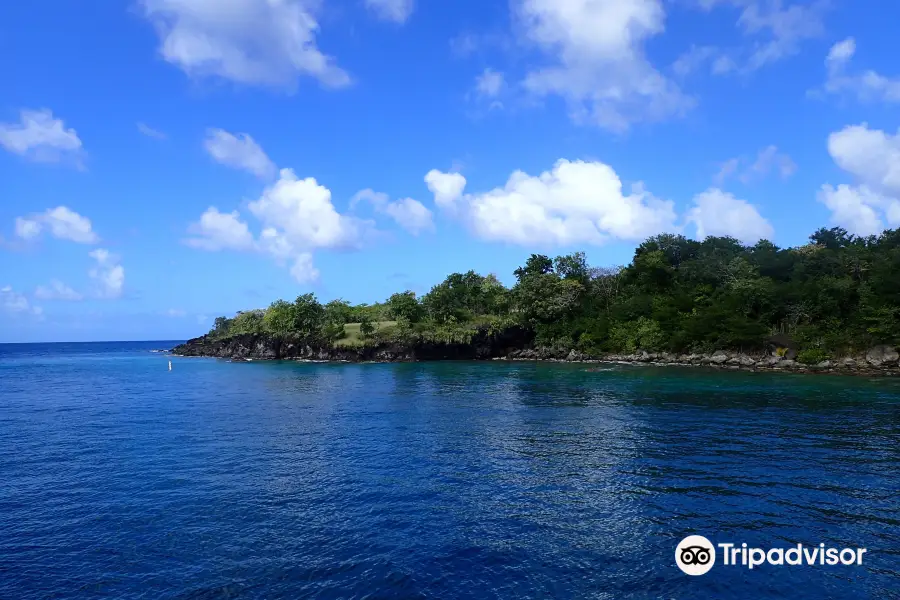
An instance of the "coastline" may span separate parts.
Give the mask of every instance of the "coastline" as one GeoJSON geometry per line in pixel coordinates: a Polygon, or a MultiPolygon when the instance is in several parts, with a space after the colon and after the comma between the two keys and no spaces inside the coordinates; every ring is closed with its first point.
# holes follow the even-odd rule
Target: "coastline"
{"type": "Polygon", "coordinates": [[[888,377],[900,375],[900,357],[894,347],[882,345],[871,348],[865,353],[823,361],[814,365],[802,363],[770,353],[749,353],[721,350],[710,353],[675,354],[640,351],[630,354],[588,355],[571,349],[531,347],[531,339],[520,330],[497,335],[483,336],[468,343],[450,343],[418,342],[409,344],[385,343],[354,347],[328,345],[305,340],[272,338],[268,336],[238,336],[221,340],[208,339],[205,335],[171,349],[170,355],[178,357],[212,357],[238,362],[285,360],[301,362],[380,363],[462,360],[527,361],[598,364],[698,367],[736,371],[850,375],[888,377]]]}

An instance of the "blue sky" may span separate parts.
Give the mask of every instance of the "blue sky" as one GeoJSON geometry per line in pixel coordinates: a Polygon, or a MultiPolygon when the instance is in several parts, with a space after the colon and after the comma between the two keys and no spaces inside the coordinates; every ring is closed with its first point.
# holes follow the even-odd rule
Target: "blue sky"
{"type": "Polygon", "coordinates": [[[816,227],[838,225],[863,236],[900,225],[900,70],[895,29],[900,6],[888,1],[857,3],[841,0],[481,0],[131,0],[85,3],[33,0],[0,4],[0,342],[188,338],[207,331],[212,318],[313,290],[320,298],[372,303],[407,288],[422,294],[452,271],[495,272],[506,284],[531,251],[556,254],[583,249],[598,267],[627,263],[640,240],[665,230],[693,236],[732,235],[749,243],[765,237],[782,246],[802,244],[816,227]]]}

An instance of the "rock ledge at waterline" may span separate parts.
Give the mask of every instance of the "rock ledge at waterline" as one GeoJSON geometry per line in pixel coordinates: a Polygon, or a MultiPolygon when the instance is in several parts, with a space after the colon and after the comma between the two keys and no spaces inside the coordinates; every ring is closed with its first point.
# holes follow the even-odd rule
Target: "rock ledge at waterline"
{"type": "Polygon", "coordinates": [[[720,350],[709,354],[679,354],[639,351],[632,354],[591,355],[568,349],[531,347],[533,338],[526,330],[513,329],[497,334],[477,335],[468,343],[418,342],[410,344],[385,343],[359,347],[343,347],[261,335],[243,335],[222,339],[213,339],[206,336],[194,339],[172,349],[172,354],[178,356],[201,356],[231,359],[236,361],[257,360],[299,360],[349,362],[403,362],[445,360],[501,360],[694,366],[734,370],[856,374],[879,376],[900,375],[900,356],[894,347],[883,345],[873,347],[864,354],[823,361],[815,365],[803,364],[793,359],[766,353],[745,353],[720,350]]]}

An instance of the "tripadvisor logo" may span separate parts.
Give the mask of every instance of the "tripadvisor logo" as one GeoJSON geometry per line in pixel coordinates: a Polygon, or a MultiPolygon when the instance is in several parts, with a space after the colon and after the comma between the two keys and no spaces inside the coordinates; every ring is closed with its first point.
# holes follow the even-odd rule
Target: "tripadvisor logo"
{"type": "Polygon", "coordinates": [[[713,544],[705,537],[698,535],[692,535],[683,539],[676,548],[675,556],[678,567],[685,573],[689,575],[702,575],[706,573],[714,566],[716,558],[713,544]]]}
{"type": "Polygon", "coordinates": [[[826,565],[861,565],[866,548],[826,548],[824,543],[817,546],[805,546],[801,544],[787,548],[775,548],[767,549],[748,547],[748,544],[720,543],[715,545],[706,538],[699,535],[692,535],[683,539],[677,546],[675,552],[676,565],[685,573],[694,576],[703,575],[710,571],[716,563],[717,547],[723,566],[744,566],[751,570],[765,564],[774,566],[797,565],[819,566],[826,565]]]}

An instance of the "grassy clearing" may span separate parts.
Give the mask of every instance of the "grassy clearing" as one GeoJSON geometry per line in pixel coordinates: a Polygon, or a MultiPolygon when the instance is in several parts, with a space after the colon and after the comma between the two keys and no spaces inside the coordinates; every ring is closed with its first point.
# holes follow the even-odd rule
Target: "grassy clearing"
{"type": "MultiPolygon", "coordinates": [[[[335,343],[336,346],[360,346],[364,344],[363,338],[360,332],[360,323],[349,323],[344,325],[344,337],[335,343]]],[[[397,321],[380,321],[375,323],[376,331],[385,331],[390,328],[397,325],[397,321]]]]}

